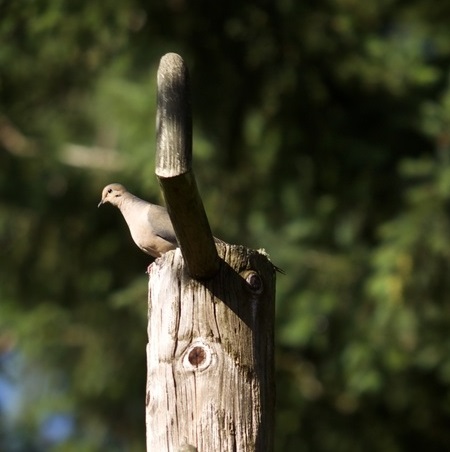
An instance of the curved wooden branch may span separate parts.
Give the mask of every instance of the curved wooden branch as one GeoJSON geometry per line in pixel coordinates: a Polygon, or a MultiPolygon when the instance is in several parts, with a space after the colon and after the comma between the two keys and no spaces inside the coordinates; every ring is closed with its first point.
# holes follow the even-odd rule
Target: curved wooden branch
{"type": "Polygon", "coordinates": [[[205,279],[214,276],[219,268],[219,258],[204,207],[198,191],[192,167],[192,122],[190,100],[188,70],[182,58],[174,53],[168,53],[161,58],[157,79],[158,86],[157,103],[157,129],[156,172],[165,200],[168,211],[190,276],[197,279],[205,279]]]}

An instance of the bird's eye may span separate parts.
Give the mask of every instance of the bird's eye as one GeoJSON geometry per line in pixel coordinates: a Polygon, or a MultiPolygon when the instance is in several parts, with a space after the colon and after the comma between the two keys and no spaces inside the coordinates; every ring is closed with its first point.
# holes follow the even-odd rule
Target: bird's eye
{"type": "Polygon", "coordinates": [[[112,193],[112,189],[110,189],[112,188],[108,189],[107,193],[108,191],[108,193],[112,193]]]}

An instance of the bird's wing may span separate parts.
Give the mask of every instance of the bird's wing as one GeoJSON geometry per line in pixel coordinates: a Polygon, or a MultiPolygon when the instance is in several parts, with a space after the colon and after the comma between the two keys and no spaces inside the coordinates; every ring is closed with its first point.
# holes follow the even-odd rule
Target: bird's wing
{"type": "Polygon", "coordinates": [[[166,208],[156,205],[150,205],[148,213],[149,218],[148,219],[150,224],[151,224],[155,234],[167,241],[176,245],[178,244],[174,229],[169,216],[167,212],[166,208]]]}

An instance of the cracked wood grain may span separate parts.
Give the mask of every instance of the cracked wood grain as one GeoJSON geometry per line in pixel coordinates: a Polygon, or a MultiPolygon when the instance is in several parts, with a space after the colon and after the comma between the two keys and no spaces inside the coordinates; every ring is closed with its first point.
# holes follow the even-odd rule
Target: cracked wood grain
{"type": "Polygon", "coordinates": [[[273,346],[275,271],[266,254],[239,246],[217,244],[221,260],[220,269],[214,278],[207,281],[198,281],[189,276],[179,249],[167,253],[151,265],[149,283],[149,323],[147,353],[148,372],[146,418],[148,451],[168,452],[185,450],[233,452],[269,452],[273,450],[273,417],[274,413],[273,346]]]}

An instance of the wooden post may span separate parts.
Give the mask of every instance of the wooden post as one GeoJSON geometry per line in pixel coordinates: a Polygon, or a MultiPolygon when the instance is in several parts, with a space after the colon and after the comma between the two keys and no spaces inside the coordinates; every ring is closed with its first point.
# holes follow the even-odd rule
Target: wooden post
{"type": "MultiPolygon", "coordinates": [[[[172,204],[172,196],[165,196],[169,211],[180,242],[181,248],[168,252],[154,262],[149,270],[149,310],[147,362],[146,423],[148,452],[271,452],[273,448],[274,408],[274,368],[273,349],[274,325],[275,268],[263,252],[221,242],[214,244],[206,217],[201,219],[199,228],[184,221],[195,221],[186,216],[179,201],[172,204]],[[199,249],[199,242],[204,246],[213,243],[215,255],[209,249],[205,254],[199,249]],[[196,239],[196,233],[207,235],[196,239]],[[190,253],[200,253],[201,258],[190,253]]],[[[179,158],[158,155],[162,148],[169,152],[181,153],[189,140],[176,135],[184,128],[176,126],[164,139],[164,147],[158,139],[157,161],[179,161],[179,158]]],[[[163,113],[174,111],[170,102],[181,98],[168,92],[158,102],[158,129],[163,130],[168,126],[160,123],[169,117],[174,121],[174,116],[163,113]]],[[[173,66],[186,70],[180,56],[169,53],[161,61],[160,69],[170,67],[162,79],[181,76],[173,66]]],[[[169,169],[164,178],[180,177],[178,169],[172,175],[169,169]]],[[[177,105],[175,118],[187,118],[178,112],[185,107],[177,105]]],[[[180,85],[166,80],[164,88],[180,85]]],[[[190,164],[183,174],[191,173],[190,164]]],[[[204,208],[200,201],[192,204],[204,208]]],[[[186,199],[193,199],[192,192],[186,199]]]]}

